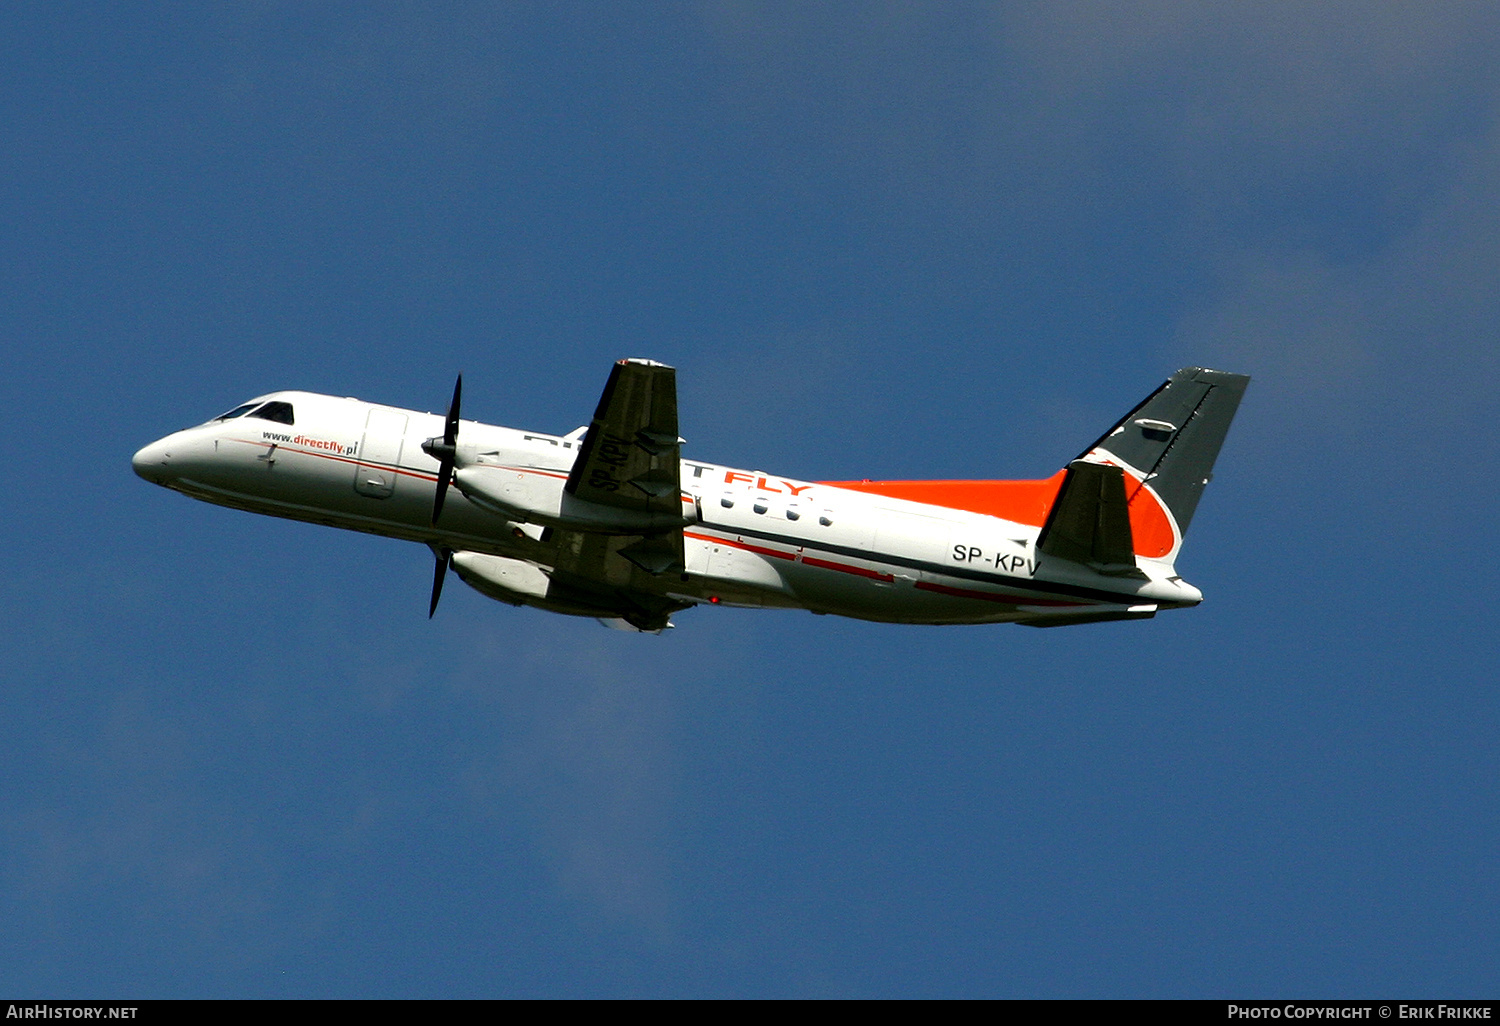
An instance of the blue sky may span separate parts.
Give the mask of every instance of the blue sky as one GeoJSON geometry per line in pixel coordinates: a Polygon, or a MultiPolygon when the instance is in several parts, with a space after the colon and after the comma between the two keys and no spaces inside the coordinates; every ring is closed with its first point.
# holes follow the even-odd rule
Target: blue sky
{"type": "Polygon", "coordinates": [[[1500,267],[1500,15],[1483,4],[1311,4],[8,5],[0,14],[0,377],[9,450],[0,678],[0,992],[49,996],[1493,996],[1500,973],[1494,531],[1500,267]],[[1208,600],[1153,621],[1053,630],[889,627],[793,613],[689,610],[660,638],[493,603],[452,582],[436,620],[424,619],[431,558],[418,547],[200,505],[134,478],[128,456],[142,444],[269,389],[297,387],[437,410],[462,369],[469,417],[562,432],[585,422],[614,358],[648,356],[678,366],[685,455],[812,479],[1048,476],[1179,365],[1204,364],[1255,376],[1178,566],[1208,600]]]}

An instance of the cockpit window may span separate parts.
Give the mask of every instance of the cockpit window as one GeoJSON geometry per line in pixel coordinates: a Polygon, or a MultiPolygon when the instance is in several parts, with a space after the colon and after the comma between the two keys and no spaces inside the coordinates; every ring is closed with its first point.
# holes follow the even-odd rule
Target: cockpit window
{"type": "Polygon", "coordinates": [[[264,403],[265,404],[252,412],[248,416],[289,425],[294,424],[293,406],[289,403],[278,401],[264,403]]]}
{"type": "Polygon", "coordinates": [[[237,407],[226,413],[213,419],[216,421],[221,421],[236,418],[242,416],[255,407],[258,403],[252,402],[237,407]]]}

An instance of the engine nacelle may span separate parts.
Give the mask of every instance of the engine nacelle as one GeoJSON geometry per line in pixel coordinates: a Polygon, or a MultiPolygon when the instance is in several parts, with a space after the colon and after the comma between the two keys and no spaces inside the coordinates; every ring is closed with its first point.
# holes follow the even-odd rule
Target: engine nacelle
{"type": "Polygon", "coordinates": [[[464,582],[489,597],[514,605],[521,605],[546,599],[551,580],[545,572],[533,564],[524,561],[468,551],[459,551],[452,554],[452,567],[464,582]]]}
{"type": "Polygon", "coordinates": [[[690,522],[688,517],[603,505],[579,499],[563,490],[564,481],[556,477],[476,463],[456,469],[453,480],[462,493],[476,504],[510,520],[538,523],[547,526],[619,535],[651,534],[674,530],[690,522]]]}
{"type": "Polygon", "coordinates": [[[529,605],[559,613],[600,618],[618,618],[628,611],[617,606],[591,601],[591,597],[559,586],[544,570],[534,564],[521,560],[468,551],[452,553],[452,567],[464,582],[487,596],[512,605],[529,605]]]}

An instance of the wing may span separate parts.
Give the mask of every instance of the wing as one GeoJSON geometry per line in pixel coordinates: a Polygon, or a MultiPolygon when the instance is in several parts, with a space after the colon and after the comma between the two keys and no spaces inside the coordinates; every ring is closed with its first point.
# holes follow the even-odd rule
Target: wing
{"type": "Polygon", "coordinates": [[[668,625],[669,614],[694,603],[671,598],[663,593],[671,584],[682,569],[682,534],[680,530],[668,535],[646,536],[620,536],[557,529],[548,539],[557,545],[551,576],[554,582],[568,593],[589,597],[592,602],[608,606],[633,625],[644,630],[659,630],[668,625]],[[659,561],[670,560],[672,565],[654,571],[642,566],[643,552],[659,561]]]}
{"type": "Polygon", "coordinates": [[[679,463],[680,449],[674,368],[646,360],[621,360],[614,365],[564,490],[579,499],[613,508],[680,517],[682,512],[679,463]]]}
{"type": "MultiPolygon", "coordinates": [[[[683,511],[679,464],[680,448],[674,368],[648,360],[621,360],[615,364],[563,490],[580,500],[615,509],[668,516],[681,522],[683,511]]],[[[559,529],[548,537],[556,546],[553,578],[566,587],[618,602],[626,609],[625,618],[635,625],[659,630],[671,612],[691,604],[665,597],[664,593],[685,567],[681,526],[657,533],[626,535],[559,529]]]]}

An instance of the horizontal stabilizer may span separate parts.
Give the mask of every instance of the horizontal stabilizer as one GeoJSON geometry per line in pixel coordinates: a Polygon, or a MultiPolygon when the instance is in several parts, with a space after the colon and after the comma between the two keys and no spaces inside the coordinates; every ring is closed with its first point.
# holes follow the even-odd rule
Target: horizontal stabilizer
{"type": "Polygon", "coordinates": [[[1136,568],[1132,536],[1122,468],[1074,460],[1067,468],[1067,475],[1038,538],[1037,546],[1040,551],[1057,558],[1089,565],[1104,572],[1129,572],[1136,568]]]}

